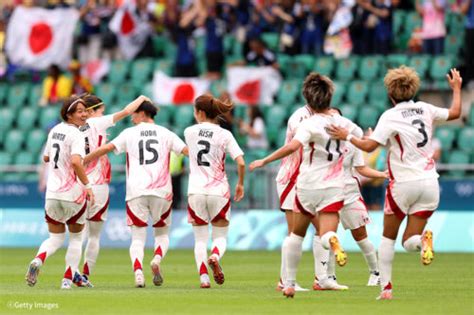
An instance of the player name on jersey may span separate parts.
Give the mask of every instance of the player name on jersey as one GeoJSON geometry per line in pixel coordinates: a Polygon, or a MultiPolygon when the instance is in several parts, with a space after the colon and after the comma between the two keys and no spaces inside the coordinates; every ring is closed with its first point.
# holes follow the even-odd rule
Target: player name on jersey
{"type": "Polygon", "coordinates": [[[213,136],[213,132],[209,130],[202,129],[200,130],[198,135],[201,137],[212,138],[213,136]]]}
{"type": "Polygon", "coordinates": [[[408,109],[401,112],[403,118],[406,118],[418,115],[422,115],[424,114],[424,110],[421,108],[410,108],[412,109],[408,109]]]}
{"type": "Polygon", "coordinates": [[[140,132],[140,136],[143,137],[153,137],[151,136],[157,137],[157,132],[154,130],[143,130],[140,132]]]}
{"type": "Polygon", "coordinates": [[[66,135],[61,133],[55,132],[54,132],[52,136],[52,139],[62,141],[64,141],[66,137],[66,135]]]}

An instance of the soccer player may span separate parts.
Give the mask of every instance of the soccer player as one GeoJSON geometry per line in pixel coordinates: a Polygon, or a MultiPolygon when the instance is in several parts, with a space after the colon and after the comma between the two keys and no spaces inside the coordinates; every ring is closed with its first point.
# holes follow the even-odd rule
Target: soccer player
{"type": "Polygon", "coordinates": [[[378,251],[381,280],[381,293],[378,299],[392,299],[392,265],[394,257],[394,244],[402,221],[408,214],[408,222],[402,238],[403,247],[408,251],[420,252],[421,260],[424,265],[429,265],[434,258],[433,245],[433,232],[425,229],[428,220],[439,205],[439,191],[438,176],[433,158],[432,139],[433,122],[451,120],[459,118],[461,114],[461,91],[462,79],[457,69],[451,69],[447,79],[453,91],[453,100],[450,109],[440,108],[427,103],[413,101],[420,85],[420,78],[414,69],[403,66],[399,68],[389,70],[384,79],[384,83],[394,107],[384,112],[380,118],[372,135],[367,139],[361,139],[348,133],[346,129],[336,126],[330,126],[330,132],[334,138],[348,141],[361,150],[372,152],[380,145],[387,146],[389,151],[388,160],[388,165],[391,182],[387,187],[384,209],[384,228],[382,240],[378,251]]]}
{"type": "MultiPolygon", "coordinates": [[[[100,247],[100,235],[103,224],[107,217],[107,213],[109,202],[109,186],[111,175],[110,163],[106,155],[90,162],[86,168],[86,173],[91,183],[95,198],[95,204],[87,209],[86,220],[87,218],[86,231],[83,236],[87,238],[87,243],[84,254],[83,275],[88,285],[92,285],[89,280],[90,274],[96,263],[100,247]]],[[[107,129],[113,126],[119,121],[135,112],[138,107],[145,101],[150,101],[146,96],[140,96],[128,105],[122,110],[116,113],[104,116],[105,104],[101,99],[94,95],[88,94],[80,97],[84,100],[88,117],[85,125],[80,127],[80,129],[85,137],[86,155],[107,142],[107,129]]]]}
{"type": "Polygon", "coordinates": [[[244,196],[244,185],[245,163],[242,151],[232,134],[219,126],[219,116],[228,112],[234,107],[231,103],[227,103],[206,94],[200,96],[195,100],[194,113],[195,118],[198,123],[186,129],[184,133],[186,143],[189,148],[190,170],[188,190],[188,218],[193,227],[195,239],[195,259],[200,278],[200,288],[210,288],[210,281],[208,273],[208,265],[212,270],[215,282],[221,286],[224,282],[224,275],[220,262],[226,250],[231,203],[230,196],[230,189],[225,169],[226,151],[237,164],[238,180],[235,190],[234,201],[239,202],[244,196]],[[209,235],[208,224],[212,224],[212,255],[207,259],[207,246],[209,235]]]}
{"type": "Polygon", "coordinates": [[[135,276],[135,287],[145,287],[145,281],[142,269],[148,217],[151,216],[154,230],[155,245],[154,256],[150,264],[153,275],[153,282],[157,287],[163,284],[163,278],[160,265],[169,247],[169,239],[168,234],[171,220],[172,187],[169,169],[169,156],[171,151],[177,154],[187,154],[187,148],[184,142],[177,136],[166,128],[156,125],[153,120],[157,112],[157,108],[148,101],[144,101],[132,115],[132,122],[136,125],[126,129],[108,144],[103,145],[86,156],[85,160],[86,164],[114,150],[115,154],[126,153],[127,160],[126,201],[127,223],[131,227],[132,239],[130,247],[130,254],[135,276]]]}
{"type": "Polygon", "coordinates": [[[65,100],[61,109],[61,116],[63,121],[50,130],[44,152],[43,160],[49,164],[49,174],[47,182],[45,209],[45,218],[48,225],[49,238],[42,243],[35,258],[30,263],[26,276],[27,285],[32,286],[36,284],[39,272],[46,259],[55,253],[63,245],[66,235],[66,224],[69,231],[69,242],[66,257],[66,268],[60,289],[70,289],[73,281],[81,282],[82,278],[78,270],[82,249],[82,232],[84,225],[88,198],[92,206],[95,202],[91,184],[88,179],[81,160],[85,155],[85,144],[83,136],[78,128],[85,123],[87,116],[84,101],[78,97],[74,96],[65,100]]]}
{"type": "Polygon", "coordinates": [[[332,251],[338,264],[343,267],[346,263],[347,256],[340,244],[335,232],[339,221],[338,211],[343,208],[344,198],[344,188],[343,153],[345,149],[344,142],[332,140],[326,130],[332,124],[341,125],[353,131],[358,127],[349,120],[331,112],[330,104],[334,88],[333,82],[327,77],[313,72],[305,80],[303,88],[303,94],[308,104],[315,113],[301,123],[293,139],[287,144],[263,159],[254,161],[250,165],[250,170],[262,167],[271,162],[280,159],[293,153],[303,148],[302,161],[296,183],[294,226],[287,242],[286,258],[287,268],[286,281],[283,294],[288,297],[293,297],[295,293],[295,287],[297,267],[302,255],[302,243],[310,222],[318,213],[319,219],[318,230],[323,247],[332,251]]]}

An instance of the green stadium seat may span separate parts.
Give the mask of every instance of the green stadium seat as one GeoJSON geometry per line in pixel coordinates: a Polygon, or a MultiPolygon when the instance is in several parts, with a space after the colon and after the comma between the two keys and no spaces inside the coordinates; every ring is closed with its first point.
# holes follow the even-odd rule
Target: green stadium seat
{"type": "Polygon", "coordinates": [[[174,69],[174,64],[173,59],[164,59],[156,61],[155,66],[155,70],[158,71],[158,70],[161,71],[169,76],[173,75],[174,69]]]}
{"type": "Polygon", "coordinates": [[[445,18],[448,26],[449,34],[458,36],[462,39],[464,34],[465,28],[465,16],[462,15],[458,13],[450,12],[445,16],[445,18]]]}
{"type": "Polygon", "coordinates": [[[156,35],[152,37],[153,46],[154,48],[154,52],[156,56],[161,56],[165,54],[165,51],[166,47],[169,43],[169,39],[164,36],[160,35],[156,35]]]}
{"type": "MultiPolygon", "coordinates": [[[[469,164],[469,162],[470,158],[468,153],[458,150],[454,151],[452,151],[449,156],[448,164],[469,164]]],[[[465,175],[466,171],[461,169],[462,170],[450,170],[448,173],[450,176],[458,178],[463,178],[465,175]]]]}
{"type": "Polygon", "coordinates": [[[435,80],[445,80],[446,73],[447,75],[448,73],[450,68],[452,68],[453,64],[451,57],[447,56],[436,56],[438,57],[434,57],[430,70],[430,76],[435,80]]]}
{"type": "Polygon", "coordinates": [[[392,26],[392,32],[397,35],[400,34],[405,21],[406,15],[404,10],[395,10],[393,11],[392,26]]]}
{"type": "Polygon", "coordinates": [[[465,127],[461,129],[459,134],[457,144],[458,142],[458,148],[468,153],[473,153],[474,151],[474,127],[465,127]]]}
{"type": "Polygon", "coordinates": [[[234,36],[230,35],[225,35],[223,39],[225,55],[231,54],[233,51],[234,44],[236,40],[234,36]]]}
{"type": "Polygon", "coordinates": [[[248,196],[251,208],[261,209],[266,207],[266,200],[268,197],[268,178],[263,171],[259,170],[255,172],[250,173],[249,180],[249,192],[248,196]]]}
{"type": "Polygon", "coordinates": [[[212,82],[210,86],[210,90],[211,94],[215,97],[220,97],[223,93],[227,91],[227,81],[224,79],[220,79],[222,80],[216,80],[212,82]]]}
{"type": "Polygon", "coordinates": [[[470,126],[474,126],[474,103],[472,103],[471,106],[470,111],[468,117],[468,122],[470,126]]]}
{"type": "Polygon", "coordinates": [[[165,59],[173,60],[176,58],[177,48],[176,43],[175,45],[172,41],[168,40],[165,46],[165,52],[164,50],[165,55],[165,59]]]}
{"type": "Polygon", "coordinates": [[[286,106],[289,105],[294,105],[298,96],[300,92],[300,88],[299,84],[297,80],[285,80],[280,87],[277,95],[277,99],[278,103],[279,103],[286,106]]]}
{"type": "Polygon", "coordinates": [[[456,134],[454,130],[448,126],[444,127],[442,126],[436,129],[435,134],[435,138],[436,138],[440,141],[441,145],[443,151],[451,150],[453,146],[455,138],[456,138],[456,134]]]}
{"type": "Polygon", "coordinates": [[[300,54],[295,56],[294,55],[294,60],[296,60],[304,64],[306,68],[306,73],[308,73],[314,68],[315,64],[315,58],[313,55],[307,54],[300,54]]]}
{"type": "Polygon", "coordinates": [[[3,166],[12,164],[12,154],[9,152],[4,151],[0,151],[0,165],[2,165],[3,166]]]}
{"type": "Polygon", "coordinates": [[[349,86],[347,94],[347,101],[351,104],[361,104],[365,103],[367,96],[369,88],[368,87],[368,83],[367,83],[363,81],[354,81],[349,84],[349,86]]]}
{"type": "Polygon", "coordinates": [[[346,59],[340,60],[338,61],[336,67],[336,76],[337,80],[345,81],[349,81],[355,78],[355,74],[357,70],[358,66],[358,61],[357,57],[351,57],[346,59]]]}
{"type": "Polygon", "coordinates": [[[114,60],[111,64],[109,73],[108,74],[108,78],[109,82],[116,84],[120,84],[120,83],[124,82],[130,70],[130,66],[131,66],[130,62],[125,60],[114,60]]]}
{"type": "Polygon", "coordinates": [[[367,81],[370,81],[375,79],[378,78],[381,70],[381,58],[376,57],[372,56],[368,56],[362,58],[358,73],[360,78],[367,81]]]}
{"type": "Polygon", "coordinates": [[[6,84],[2,83],[1,85],[0,83],[0,105],[3,104],[4,101],[8,93],[9,86],[6,84]]]}
{"type": "Polygon", "coordinates": [[[346,93],[347,88],[347,84],[345,82],[339,81],[335,81],[334,84],[335,85],[335,89],[331,102],[331,106],[339,107],[342,102],[346,93]]]}
{"type": "Polygon", "coordinates": [[[22,151],[24,152],[20,152],[14,156],[14,164],[17,165],[35,165],[36,163],[36,157],[32,152],[26,151],[22,151]]]}
{"type": "Polygon", "coordinates": [[[422,26],[422,21],[420,16],[416,11],[412,11],[407,13],[405,21],[405,28],[404,33],[407,34],[411,34],[415,28],[418,28],[422,26]]]}
{"type": "Polygon", "coordinates": [[[195,41],[194,50],[195,54],[198,60],[201,59],[205,59],[206,49],[206,40],[205,36],[196,36],[198,37],[194,37],[194,43],[195,41]]]}
{"type": "Polygon", "coordinates": [[[236,105],[234,108],[234,118],[237,119],[245,120],[245,119],[247,116],[247,112],[248,106],[244,105],[236,105]]]}
{"type": "Polygon", "coordinates": [[[277,147],[281,147],[285,145],[287,128],[285,128],[281,127],[279,132],[278,135],[278,137],[276,143],[275,143],[277,147]]]}
{"type": "Polygon", "coordinates": [[[262,39],[270,50],[274,51],[278,51],[279,45],[279,37],[280,37],[278,33],[269,32],[267,33],[263,33],[261,36],[262,39]]]}
{"type": "MultiPolygon", "coordinates": [[[[15,115],[14,111],[9,108],[0,108],[0,132],[3,132],[10,129],[12,127],[14,119],[15,119],[15,115]]],[[[0,136],[1,141],[3,137],[0,136]]]]}
{"type": "Polygon", "coordinates": [[[57,106],[49,106],[47,107],[41,108],[39,116],[39,124],[42,129],[46,130],[47,127],[54,123],[55,123],[59,122],[60,118],[60,108],[57,106]]]}
{"type": "Polygon", "coordinates": [[[352,121],[355,121],[358,113],[358,107],[352,104],[345,104],[339,107],[339,108],[341,111],[343,116],[352,121]]]}
{"type": "Polygon", "coordinates": [[[141,59],[138,59],[134,61],[131,67],[131,76],[132,82],[149,82],[152,74],[154,70],[154,63],[153,59],[149,58],[145,58],[141,59]]]}
{"type": "Polygon", "coordinates": [[[268,108],[264,115],[267,134],[268,140],[271,143],[276,143],[279,133],[288,115],[286,108],[282,106],[273,106],[268,108]]]}
{"type": "Polygon", "coordinates": [[[364,106],[360,108],[358,117],[357,122],[360,127],[365,130],[366,129],[370,127],[374,130],[381,112],[377,109],[369,106],[364,106]]]}
{"type": "Polygon", "coordinates": [[[381,110],[383,110],[387,109],[387,105],[389,102],[387,93],[383,81],[379,80],[377,81],[372,83],[369,90],[369,103],[373,106],[381,110]]]}
{"type": "Polygon", "coordinates": [[[303,80],[309,72],[306,61],[304,61],[295,57],[296,58],[292,58],[285,62],[285,64],[280,67],[283,74],[286,79],[296,79],[303,80]]]}
{"type": "Polygon", "coordinates": [[[4,181],[11,182],[15,182],[23,180],[24,178],[25,173],[21,172],[13,172],[9,173],[5,173],[2,178],[4,181]]]}
{"type": "Polygon", "coordinates": [[[25,140],[25,136],[24,132],[16,129],[11,129],[13,130],[8,131],[5,137],[4,146],[4,150],[11,153],[15,153],[19,151],[20,151],[25,140]]]}
{"type": "Polygon", "coordinates": [[[425,78],[430,65],[431,59],[432,58],[428,55],[416,55],[411,58],[408,64],[408,66],[414,68],[417,72],[420,77],[421,81],[425,78]]]}
{"type": "Polygon", "coordinates": [[[7,99],[7,103],[8,107],[13,108],[18,108],[25,104],[26,101],[28,97],[31,85],[28,83],[19,83],[21,84],[16,84],[10,87],[8,91],[7,99]]]}
{"type": "Polygon", "coordinates": [[[178,128],[182,128],[187,127],[193,123],[194,119],[194,110],[193,106],[189,105],[181,105],[176,108],[174,118],[174,126],[178,128]]]}
{"type": "Polygon", "coordinates": [[[243,58],[243,47],[242,43],[237,40],[235,40],[233,45],[231,55],[227,56],[226,57],[226,65],[229,58],[229,60],[232,59],[227,57],[239,58],[238,59],[238,60],[242,60],[243,58]]]}
{"type": "Polygon", "coordinates": [[[117,154],[111,153],[109,154],[108,155],[109,160],[112,166],[125,166],[126,162],[126,155],[124,154],[117,154]]]}
{"type": "Polygon", "coordinates": [[[327,76],[332,76],[332,74],[334,70],[335,65],[334,58],[325,56],[321,56],[316,58],[316,60],[314,64],[313,71],[314,71],[327,76]]]}
{"type": "Polygon", "coordinates": [[[460,54],[459,53],[464,42],[464,38],[460,37],[460,35],[458,34],[452,34],[445,37],[444,50],[445,54],[456,56],[460,54]]]}
{"type": "Polygon", "coordinates": [[[117,89],[115,85],[110,83],[103,83],[96,85],[95,89],[96,93],[103,101],[106,105],[114,104],[116,96],[117,90],[117,89]]]}
{"type": "Polygon", "coordinates": [[[116,99],[117,103],[121,105],[121,106],[126,104],[137,97],[139,95],[138,94],[135,88],[135,85],[130,83],[123,83],[125,84],[121,84],[116,87],[117,91],[117,95],[116,99]]]}
{"type": "Polygon", "coordinates": [[[155,120],[157,124],[167,127],[171,124],[171,120],[173,113],[173,106],[171,105],[166,105],[164,106],[159,106],[159,110],[156,116],[155,115],[155,120]]]}
{"type": "Polygon", "coordinates": [[[387,68],[396,68],[402,65],[407,65],[408,63],[408,58],[406,54],[391,54],[386,57],[386,64],[387,68]]]}
{"type": "Polygon", "coordinates": [[[37,107],[42,96],[42,88],[41,84],[34,84],[36,85],[32,85],[28,98],[27,104],[32,107],[37,107]]]}
{"type": "Polygon", "coordinates": [[[25,107],[21,109],[19,114],[17,118],[16,124],[17,128],[18,128],[24,131],[29,130],[31,130],[35,125],[36,120],[37,122],[38,112],[38,107],[25,107]]]}
{"type": "Polygon", "coordinates": [[[27,137],[26,140],[26,148],[29,152],[33,153],[37,153],[41,155],[42,157],[43,152],[40,152],[46,143],[47,137],[47,133],[44,131],[40,129],[34,129],[29,132],[27,137]]]}

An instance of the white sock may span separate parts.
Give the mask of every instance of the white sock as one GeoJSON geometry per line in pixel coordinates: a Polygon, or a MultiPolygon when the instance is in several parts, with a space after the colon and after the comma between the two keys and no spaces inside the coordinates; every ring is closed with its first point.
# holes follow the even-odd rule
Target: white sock
{"type": "Polygon", "coordinates": [[[359,241],[357,241],[357,243],[361,250],[363,254],[370,271],[374,272],[378,271],[377,258],[375,248],[371,241],[367,238],[364,239],[359,241]]]}
{"type": "Polygon", "coordinates": [[[212,244],[211,246],[212,250],[212,254],[210,254],[218,259],[221,259],[223,256],[226,250],[227,240],[228,226],[224,227],[219,227],[213,226],[212,229],[212,244]]]}
{"type": "Polygon", "coordinates": [[[65,233],[49,233],[49,238],[44,241],[43,242],[40,247],[35,258],[39,259],[43,264],[47,258],[52,255],[63,245],[66,235],[65,233]]]}
{"type": "Polygon", "coordinates": [[[87,235],[87,244],[85,250],[83,270],[83,274],[89,276],[96,263],[100,248],[100,234],[102,229],[103,223],[102,221],[88,221],[88,228],[87,233],[82,233],[87,235]]]}
{"type": "Polygon", "coordinates": [[[281,249],[281,263],[280,276],[280,280],[282,284],[286,284],[285,283],[287,277],[286,275],[287,271],[286,260],[286,256],[288,245],[289,236],[286,236],[284,240],[283,241],[281,249]]]}
{"type": "Polygon", "coordinates": [[[328,250],[329,254],[328,255],[329,257],[328,262],[327,273],[328,277],[335,277],[336,263],[334,252],[332,250],[328,250]]]}
{"type": "Polygon", "coordinates": [[[337,238],[337,234],[335,232],[331,231],[328,232],[326,232],[323,236],[322,234],[321,239],[322,246],[326,249],[330,249],[330,245],[329,241],[331,237],[336,236],[337,238]]]}
{"type": "Polygon", "coordinates": [[[315,275],[318,280],[322,280],[327,278],[327,274],[329,259],[329,251],[322,246],[320,237],[316,234],[313,239],[313,253],[314,259],[315,275]]]}
{"type": "Polygon", "coordinates": [[[422,239],[421,235],[414,235],[409,238],[403,243],[403,247],[404,247],[406,251],[411,252],[417,252],[421,251],[422,245],[422,239]]]}
{"type": "Polygon", "coordinates": [[[146,238],[146,227],[131,226],[132,238],[131,245],[129,250],[134,272],[140,271],[141,272],[143,264],[142,265],[144,254],[144,250],[146,238]]]}
{"type": "Polygon", "coordinates": [[[194,249],[195,259],[198,271],[200,275],[204,274],[208,274],[207,259],[207,245],[209,237],[209,230],[207,225],[200,226],[193,226],[193,230],[195,238],[195,245],[194,249]]]}
{"type": "Polygon", "coordinates": [[[294,286],[296,283],[296,277],[298,265],[300,261],[302,254],[302,245],[304,238],[293,233],[291,233],[288,240],[288,244],[286,254],[287,274],[287,278],[284,286],[294,286]]]}
{"type": "Polygon", "coordinates": [[[81,259],[82,251],[82,231],[78,233],[69,232],[69,242],[65,258],[66,264],[66,270],[64,278],[72,280],[75,272],[78,272],[79,264],[81,259]]]}
{"type": "Polygon", "coordinates": [[[392,270],[392,265],[394,257],[395,252],[394,248],[395,244],[395,240],[390,239],[385,237],[382,237],[378,253],[379,259],[379,264],[381,280],[381,286],[383,290],[391,282],[392,270]]]}
{"type": "Polygon", "coordinates": [[[154,246],[155,250],[154,252],[154,256],[153,260],[157,262],[159,264],[166,254],[168,250],[169,246],[169,227],[165,226],[167,227],[158,228],[154,228],[154,239],[155,237],[154,246]]]}

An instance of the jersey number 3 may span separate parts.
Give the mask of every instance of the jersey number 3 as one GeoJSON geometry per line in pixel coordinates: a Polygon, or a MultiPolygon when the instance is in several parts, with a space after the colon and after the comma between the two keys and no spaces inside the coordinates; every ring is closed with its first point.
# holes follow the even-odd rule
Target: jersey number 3
{"type": "Polygon", "coordinates": [[[151,146],[154,144],[158,144],[158,141],[155,139],[149,139],[145,141],[145,150],[153,155],[151,159],[145,160],[144,155],[144,140],[140,140],[138,144],[139,146],[139,163],[140,165],[147,164],[151,164],[155,163],[158,159],[158,152],[156,149],[151,146]]]}
{"type": "Polygon", "coordinates": [[[418,125],[421,127],[417,129],[422,135],[423,136],[423,140],[421,142],[417,143],[417,147],[419,148],[423,147],[427,144],[428,140],[428,136],[425,129],[425,125],[422,120],[417,119],[412,121],[412,125],[418,125]]]}

